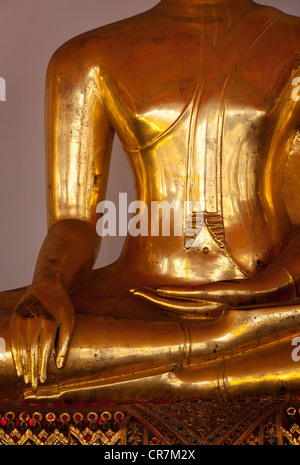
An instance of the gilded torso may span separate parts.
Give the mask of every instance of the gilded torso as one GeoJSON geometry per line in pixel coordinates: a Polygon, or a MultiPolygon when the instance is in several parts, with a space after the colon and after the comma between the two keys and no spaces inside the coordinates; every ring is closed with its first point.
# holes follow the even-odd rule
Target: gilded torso
{"type": "Polygon", "coordinates": [[[296,51],[300,38],[299,20],[267,7],[245,0],[237,10],[226,2],[219,10],[208,5],[186,17],[161,15],[156,8],[136,17],[88,33],[74,40],[67,47],[76,47],[82,55],[88,52],[99,68],[97,84],[109,122],[122,143],[133,171],[137,197],[150,205],[151,201],[189,202],[189,209],[183,220],[183,235],[179,237],[128,236],[120,261],[127,268],[147,274],[201,282],[251,276],[269,265],[287,245],[293,220],[289,211],[289,182],[286,174],[292,145],[297,129],[297,103],[291,99],[293,77],[297,76],[299,61],[296,51]],[[191,217],[197,212],[203,215],[204,224],[195,236],[186,234],[191,217]]]}

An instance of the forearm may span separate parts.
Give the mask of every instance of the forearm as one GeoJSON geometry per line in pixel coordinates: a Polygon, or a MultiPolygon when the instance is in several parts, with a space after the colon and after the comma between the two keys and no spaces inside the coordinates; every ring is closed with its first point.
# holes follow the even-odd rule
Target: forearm
{"type": "Polygon", "coordinates": [[[100,239],[96,232],[96,228],[93,225],[81,220],[71,219],[57,221],[49,230],[40,251],[35,270],[33,280],[34,285],[49,281],[56,281],[61,282],[64,287],[69,290],[73,288],[92,268],[99,249],[100,239]]]}

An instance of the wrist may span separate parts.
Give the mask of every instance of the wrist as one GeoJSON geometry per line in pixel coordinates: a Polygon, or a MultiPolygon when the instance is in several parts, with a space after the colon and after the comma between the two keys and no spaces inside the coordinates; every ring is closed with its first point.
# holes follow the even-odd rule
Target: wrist
{"type": "Polygon", "coordinates": [[[277,285],[279,289],[285,289],[286,293],[290,295],[290,299],[294,297],[294,299],[298,297],[298,292],[297,285],[295,279],[288,269],[286,267],[279,263],[272,263],[269,268],[273,269],[272,270],[272,277],[274,281],[274,285],[277,279],[278,283],[277,285]]]}
{"type": "Polygon", "coordinates": [[[36,289],[47,288],[66,289],[66,286],[62,277],[57,274],[53,273],[46,273],[44,274],[42,273],[34,276],[30,287],[36,289]]]}

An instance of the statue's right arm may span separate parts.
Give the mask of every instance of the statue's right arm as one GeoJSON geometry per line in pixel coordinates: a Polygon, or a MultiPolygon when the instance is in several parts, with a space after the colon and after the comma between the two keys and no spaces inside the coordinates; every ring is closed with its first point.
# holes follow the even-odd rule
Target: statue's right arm
{"type": "Polygon", "coordinates": [[[74,311],[69,292],[92,268],[100,246],[100,238],[96,232],[96,206],[105,196],[114,131],[108,119],[101,95],[101,73],[96,46],[93,41],[74,39],[60,48],[53,56],[48,66],[46,85],[46,143],[48,210],[48,232],[39,254],[32,282],[13,314],[11,322],[11,347],[17,373],[36,390],[38,381],[45,382],[47,375],[47,369],[57,335],[56,364],[60,369],[64,365],[72,333],[74,321],[74,311]]]}

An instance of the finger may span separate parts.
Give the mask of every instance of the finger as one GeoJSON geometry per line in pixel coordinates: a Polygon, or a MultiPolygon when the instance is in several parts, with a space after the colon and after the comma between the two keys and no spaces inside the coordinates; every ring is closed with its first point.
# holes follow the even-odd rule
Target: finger
{"type": "Polygon", "coordinates": [[[40,323],[29,322],[30,348],[29,347],[30,353],[30,376],[32,388],[33,391],[36,391],[38,386],[38,355],[39,343],[41,327],[40,323]]]}
{"type": "Polygon", "coordinates": [[[40,367],[39,378],[42,384],[46,381],[48,368],[52,352],[55,336],[56,326],[51,322],[43,322],[43,326],[42,335],[40,343],[41,349],[41,354],[40,367]]]}
{"type": "Polygon", "coordinates": [[[209,285],[189,286],[161,286],[156,289],[157,294],[163,296],[189,300],[194,300],[196,301],[200,299],[206,299],[211,298],[216,296],[211,293],[216,290],[218,294],[224,290],[214,288],[216,287],[209,285]]]}
{"type": "Polygon", "coordinates": [[[19,349],[19,325],[15,323],[12,319],[12,322],[10,330],[10,341],[11,351],[13,359],[17,374],[18,377],[21,377],[23,374],[22,364],[21,357],[19,349]]]}
{"type": "Polygon", "coordinates": [[[183,310],[188,309],[192,310],[200,308],[204,308],[206,301],[200,301],[202,302],[194,301],[190,301],[178,300],[171,298],[164,297],[159,295],[154,291],[150,289],[144,288],[145,289],[135,290],[134,295],[145,299],[151,301],[151,302],[164,308],[168,308],[172,309],[175,308],[183,310]]]}
{"type": "Polygon", "coordinates": [[[30,381],[30,360],[28,348],[30,347],[30,344],[28,334],[28,324],[25,324],[20,327],[19,345],[20,357],[21,355],[22,370],[25,384],[28,384],[30,381]]]}
{"type": "MultiPolygon", "coordinates": [[[[198,293],[200,296],[200,292],[198,291],[198,287],[194,289],[194,288],[186,286],[187,287],[177,287],[161,286],[160,288],[154,289],[146,287],[139,289],[133,288],[128,291],[135,295],[148,295],[148,294],[152,295],[152,293],[165,297],[181,299],[186,300],[190,300],[195,302],[199,302],[198,293]]],[[[203,302],[203,296],[200,300],[203,302]]]]}
{"type": "Polygon", "coordinates": [[[221,281],[212,283],[208,283],[194,286],[159,286],[156,291],[158,295],[173,298],[198,301],[206,300],[226,303],[230,305],[235,305],[244,304],[252,299],[253,293],[249,287],[248,280],[230,280],[226,281],[221,281]]]}
{"type": "Polygon", "coordinates": [[[175,315],[186,318],[193,319],[215,319],[220,317],[224,313],[225,307],[223,303],[210,301],[195,302],[193,301],[185,301],[173,299],[162,297],[158,295],[154,292],[149,289],[139,290],[134,291],[134,295],[149,301],[154,304],[175,315]]]}
{"type": "Polygon", "coordinates": [[[74,323],[74,313],[73,308],[71,305],[69,311],[65,311],[61,313],[61,318],[59,324],[59,334],[57,350],[56,364],[58,368],[62,368],[64,366],[72,335],[73,331],[74,323]]]}
{"type": "Polygon", "coordinates": [[[30,351],[30,370],[31,386],[33,391],[36,391],[38,386],[38,346],[39,338],[35,336],[32,339],[30,351]]]}

